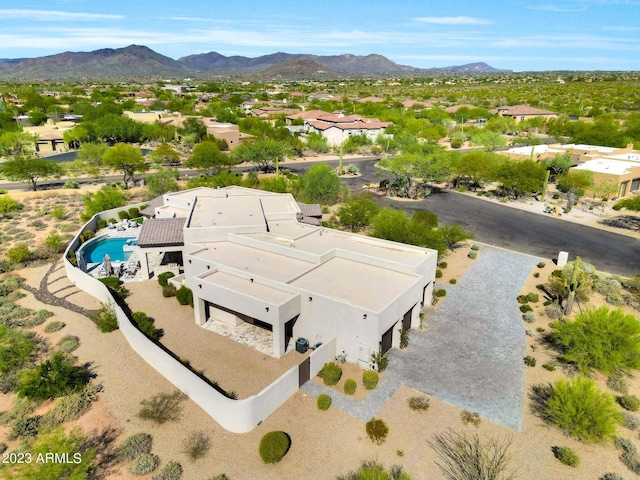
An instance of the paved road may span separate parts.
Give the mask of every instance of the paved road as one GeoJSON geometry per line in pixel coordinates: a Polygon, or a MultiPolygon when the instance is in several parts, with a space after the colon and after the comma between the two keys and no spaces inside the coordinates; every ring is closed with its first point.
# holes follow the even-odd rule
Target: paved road
{"type": "MultiPolygon", "coordinates": [[[[444,191],[434,194],[423,200],[408,202],[395,201],[385,197],[377,198],[376,202],[382,206],[391,206],[405,211],[411,215],[417,210],[428,210],[438,215],[442,223],[457,223],[475,234],[478,241],[545,258],[557,258],[558,251],[568,251],[571,259],[578,255],[586,261],[595,265],[598,270],[629,276],[640,274],[640,240],[630,237],[542,215],[515,209],[499,204],[489,202],[450,191],[444,191]]],[[[365,184],[377,182],[386,177],[374,168],[375,161],[368,160],[357,162],[363,176],[342,180],[353,189],[362,188],[365,184]]],[[[291,164],[288,168],[304,170],[309,166],[302,164],[291,164]]]]}

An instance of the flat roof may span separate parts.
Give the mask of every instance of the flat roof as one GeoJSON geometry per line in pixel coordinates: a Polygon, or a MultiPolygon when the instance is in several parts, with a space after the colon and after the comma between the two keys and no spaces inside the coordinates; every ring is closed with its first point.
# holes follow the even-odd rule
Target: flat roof
{"type": "Polygon", "coordinates": [[[238,195],[231,195],[227,197],[208,197],[198,196],[195,205],[189,227],[235,226],[265,226],[265,221],[263,211],[258,196],[238,195]]]}
{"type": "Polygon", "coordinates": [[[596,159],[592,160],[589,160],[576,167],[572,167],[574,169],[592,171],[592,172],[616,175],[622,175],[628,173],[635,168],[640,169],[640,163],[634,162],[616,160],[600,159],[596,159]]]}
{"type": "Polygon", "coordinates": [[[293,298],[296,294],[272,287],[255,281],[251,283],[250,279],[231,274],[224,272],[218,271],[199,279],[206,283],[215,285],[245,294],[252,297],[257,298],[275,305],[279,305],[293,298]]]}
{"type": "Polygon", "coordinates": [[[379,311],[408,289],[413,284],[418,280],[419,276],[401,273],[339,257],[335,257],[292,281],[290,285],[300,288],[364,308],[368,310],[379,311]]]}
{"type": "Polygon", "coordinates": [[[199,243],[199,245],[207,249],[192,254],[196,257],[211,261],[225,266],[282,282],[286,281],[294,276],[299,275],[314,267],[315,263],[309,262],[262,250],[253,246],[247,246],[232,242],[222,241],[218,242],[199,243]]]}

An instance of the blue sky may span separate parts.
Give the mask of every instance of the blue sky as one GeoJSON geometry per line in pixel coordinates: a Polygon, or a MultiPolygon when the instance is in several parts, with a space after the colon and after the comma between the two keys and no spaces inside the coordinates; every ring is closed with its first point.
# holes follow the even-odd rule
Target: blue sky
{"type": "Polygon", "coordinates": [[[325,55],[348,53],[362,55],[376,52],[400,64],[426,68],[485,62],[495,67],[516,70],[640,70],[640,0],[607,0],[477,1],[325,0],[317,2],[282,0],[231,0],[216,2],[208,0],[170,1],[126,0],[95,1],[73,0],[26,0],[20,1],[0,0],[0,58],[34,57],[69,51],[89,51],[101,48],[118,48],[133,44],[145,45],[174,59],[190,54],[216,51],[224,55],[258,56],[279,51],[325,55]]]}

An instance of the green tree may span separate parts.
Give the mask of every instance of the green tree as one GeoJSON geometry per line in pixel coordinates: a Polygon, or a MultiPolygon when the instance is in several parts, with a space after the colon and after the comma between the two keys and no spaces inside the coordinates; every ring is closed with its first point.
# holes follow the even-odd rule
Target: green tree
{"type": "Polygon", "coordinates": [[[590,171],[584,170],[577,170],[573,169],[559,176],[557,180],[559,189],[564,193],[572,194],[578,197],[584,195],[585,191],[586,190],[592,187],[594,174],[590,171]]]}
{"type": "Polygon", "coordinates": [[[74,365],[67,354],[63,352],[57,352],[50,359],[46,360],[40,364],[34,369],[21,372],[16,390],[19,396],[26,397],[36,400],[46,400],[65,395],[75,390],[80,388],[85,384],[83,368],[74,365]]]}
{"type": "Polygon", "coordinates": [[[333,169],[325,164],[319,163],[312,166],[300,179],[300,187],[305,200],[312,203],[332,204],[337,201],[340,191],[340,181],[333,169]]]}
{"type": "Polygon", "coordinates": [[[33,153],[35,149],[35,140],[33,135],[29,133],[18,131],[4,131],[4,129],[0,135],[0,155],[8,156],[23,155],[33,153]]]}
{"type": "Polygon", "coordinates": [[[177,179],[178,174],[177,171],[169,169],[163,167],[157,170],[155,173],[149,174],[145,177],[145,182],[149,192],[152,197],[156,197],[165,193],[179,190],[177,179]]]}
{"type": "Polygon", "coordinates": [[[327,138],[320,134],[316,132],[311,132],[307,134],[307,147],[312,150],[319,153],[327,153],[330,149],[327,138]]]}
{"type": "Polygon", "coordinates": [[[198,118],[194,117],[187,117],[183,123],[183,127],[177,130],[182,135],[187,136],[194,143],[199,143],[203,141],[207,134],[207,129],[203,121],[198,118]]]}
{"type": "Polygon", "coordinates": [[[549,170],[551,175],[551,179],[555,179],[557,176],[562,175],[568,172],[569,168],[573,166],[574,163],[571,152],[568,152],[564,154],[557,153],[554,159],[546,161],[543,163],[548,170],[549,170]]]}
{"type": "Polygon", "coordinates": [[[357,231],[368,226],[373,218],[379,211],[378,207],[369,197],[362,195],[358,195],[350,198],[343,202],[337,212],[340,219],[341,224],[352,231],[357,231]]]}
{"type": "Polygon", "coordinates": [[[62,170],[58,163],[37,157],[18,155],[0,164],[0,172],[7,178],[12,181],[21,181],[28,182],[31,188],[35,191],[37,190],[37,184],[40,179],[44,179],[60,175],[62,170]]]}
{"type": "Polygon", "coordinates": [[[447,247],[439,229],[433,227],[419,219],[414,220],[408,218],[404,212],[389,208],[383,208],[371,220],[370,236],[384,239],[433,249],[438,251],[439,255],[445,255],[447,247]]]}
{"type": "Polygon", "coordinates": [[[95,120],[94,125],[95,133],[96,137],[112,145],[119,143],[134,143],[139,142],[142,138],[142,124],[120,114],[108,114],[95,120]]]}
{"type": "Polygon", "coordinates": [[[135,147],[126,143],[117,143],[106,151],[103,156],[103,165],[123,172],[123,181],[128,187],[128,180],[135,181],[134,176],[136,172],[147,172],[147,167],[140,148],[135,147]]]}
{"type": "Polygon", "coordinates": [[[185,165],[190,168],[196,168],[200,170],[206,175],[216,175],[223,169],[235,163],[233,158],[221,152],[216,142],[212,141],[204,141],[195,146],[190,156],[185,165]]]}
{"type": "Polygon", "coordinates": [[[88,193],[83,199],[85,207],[85,211],[82,216],[83,220],[87,220],[97,213],[104,211],[120,207],[125,205],[125,198],[122,192],[113,188],[104,188],[94,193],[88,193]]]}
{"type": "Polygon", "coordinates": [[[108,147],[105,143],[94,143],[86,142],[88,143],[83,143],[77,154],[77,158],[86,163],[90,165],[98,167],[102,166],[103,162],[103,154],[107,151],[108,147]]]}
{"type": "Polygon", "coordinates": [[[157,146],[154,150],[149,153],[150,160],[154,163],[174,165],[178,164],[180,161],[180,155],[169,143],[163,142],[157,146]]]}
{"type": "Polygon", "coordinates": [[[267,139],[257,140],[252,142],[244,143],[233,150],[232,157],[238,162],[246,162],[255,164],[260,170],[266,173],[274,170],[278,163],[284,159],[286,150],[282,143],[275,140],[267,139]]]}
{"type": "Polygon", "coordinates": [[[555,322],[551,324],[552,330],[550,337],[553,342],[561,351],[561,359],[565,362],[573,364],[584,374],[590,374],[594,369],[606,375],[610,375],[620,370],[630,373],[640,368],[640,322],[632,315],[626,314],[620,310],[611,311],[606,307],[602,307],[595,310],[588,310],[576,316],[575,321],[569,321],[555,322]]]}
{"type": "Polygon", "coordinates": [[[493,152],[498,148],[503,147],[507,145],[507,140],[501,133],[494,131],[489,130],[485,130],[472,136],[472,143],[476,145],[481,145],[485,147],[489,152],[493,152]]]}
{"type": "Polygon", "coordinates": [[[465,231],[460,225],[454,223],[440,227],[439,232],[444,242],[449,249],[454,248],[456,244],[474,238],[474,234],[465,231]]]}
{"type": "Polygon", "coordinates": [[[518,161],[508,160],[501,165],[497,172],[497,178],[504,190],[515,198],[541,191],[545,176],[545,169],[543,165],[530,160],[518,161]]]}
{"type": "Polygon", "coordinates": [[[454,167],[455,172],[458,176],[468,180],[468,182],[475,192],[485,182],[492,180],[495,176],[496,172],[501,164],[505,160],[502,156],[488,152],[480,151],[473,151],[463,155],[456,160],[454,167]]]}

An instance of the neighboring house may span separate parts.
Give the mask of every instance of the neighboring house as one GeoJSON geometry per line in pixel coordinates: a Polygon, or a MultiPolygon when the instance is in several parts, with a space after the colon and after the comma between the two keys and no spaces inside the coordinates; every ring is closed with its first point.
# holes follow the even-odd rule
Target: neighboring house
{"type": "Polygon", "coordinates": [[[384,99],[379,97],[373,96],[367,96],[369,97],[365,97],[358,100],[358,102],[363,104],[367,102],[376,103],[380,103],[385,101],[384,99]]]}
{"type": "Polygon", "coordinates": [[[372,141],[376,139],[379,134],[384,134],[385,130],[391,125],[391,122],[383,122],[376,118],[364,118],[357,115],[352,115],[346,116],[342,114],[327,114],[318,116],[315,120],[305,120],[305,126],[304,130],[307,132],[314,132],[322,134],[327,140],[330,146],[338,146],[351,135],[364,135],[372,141]]]}
{"type": "Polygon", "coordinates": [[[311,346],[337,339],[337,351],[345,351],[348,360],[368,367],[372,353],[399,346],[400,330],[420,327],[419,313],[423,305],[431,302],[437,259],[437,251],[306,224],[303,218],[318,218],[319,207],[298,204],[290,194],[280,194],[238,187],[228,187],[223,189],[199,188],[162,195],[162,205],[155,207],[155,218],[143,222],[138,242],[143,271],[149,272],[149,255],[172,253],[174,261],[182,255],[185,273],[171,281],[186,284],[193,292],[196,323],[202,326],[214,322],[238,325],[244,322],[260,327],[271,336],[273,357],[279,358],[293,348],[297,338],[305,338],[311,346]]]}
{"type": "Polygon", "coordinates": [[[537,117],[542,117],[546,120],[559,117],[557,113],[525,105],[515,105],[511,106],[498,107],[495,112],[502,116],[513,118],[517,123],[537,117]]]}
{"type": "Polygon", "coordinates": [[[297,109],[285,108],[269,106],[263,106],[265,107],[253,108],[251,111],[251,115],[256,117],[265,119],[268,118],[272,118],[278,115],[284,115],[286,116],[296,114],[301,110],[297,109]]]}
{"type": "MultiPolygon", "coordinates": [[[[216,138],[225,140],[230,150],[240,145],[241,135],[238,124],[217,122],[214,118],[198,116],[196,117],[203,122],[207,129],[207,133],[212,135],[216,138]]],[[[166,125],[172,125],[178,128],[182,127],[185,120],[190,117],[184,115],[165,112],[124,112],[124,114],[135,120],[141,121],[147,123],[152,123],[157,120],[166,125]]]]}
{"type": "Polygon", "coordinates": [[[531,158],[536,161],[550,161],[558,155],[571,154],[574,162],[573,170],[586,170],[594,173],[594,183],[598,184],[603,182],[617,186],[617,197],[625,197],[640,192],[640,150],[633,150],[633,144],[629,144],[624,148],[609,147],[577,144],[552,144],[513,148],[501,153],[516,159],[524,159],[531,158]]]}
{"type": "Polygon", "coordinates": [[[432,108],[435,106],[431,103],[417,100],[410,99],[402,102],[403,108],[408,108],[406,109],[417,107],[425,108],[426,109],[432,108]]]}

